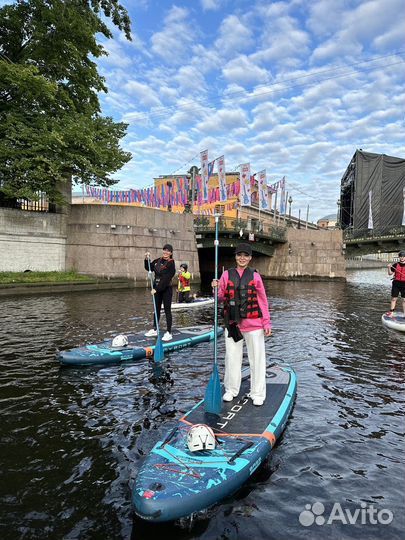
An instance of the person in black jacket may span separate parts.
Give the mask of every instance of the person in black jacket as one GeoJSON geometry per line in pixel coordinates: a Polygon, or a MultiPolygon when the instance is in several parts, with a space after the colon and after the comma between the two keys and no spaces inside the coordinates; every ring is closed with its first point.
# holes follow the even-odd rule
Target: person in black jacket
{"type": "MultiPolygon", "coordinates": [[[[171,329],[172,331],[172,315],[171,311],[172,293],[172,280],[176,272],[175,267],[175,263],[173,259],[173,246],[166,243],[163,247],[163,252],[162,256],[150,262],[150,268],[154,275],[152,294],[155,294],[155,300],[158,323],[160,320],[161,308],[163,303],[166,318],[167,330],[161,339],[164,341],[170,341],[172,338],[171,329]]],[[[157,324],[154,316],[153,318],[153,328],[144,334],[147,338],[157,336],[157,324]]],[[[144,264],[146,270],[149,271],[150,252],[146,252],[144,264]]]]}

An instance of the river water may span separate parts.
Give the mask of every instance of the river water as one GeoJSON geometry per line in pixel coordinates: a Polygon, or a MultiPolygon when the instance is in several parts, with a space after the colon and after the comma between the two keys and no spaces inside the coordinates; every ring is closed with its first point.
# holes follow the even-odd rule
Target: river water
{"type": "MultiPolygon", "coordinates": [[[[214,346],[205,344],[171,354],[159,373],[148,361],[107,367],[61,368],[55,359],[55,351],[121,333],[149,328],[151,300],[147,290],[111,291],[0,298],[0,366],[1,432],[0,535],[1,540],[39,539],[44,540],[131,540],[149,538],[269,540],[322,539],[404,539],[404,395],[405,335],[382,327],[380,314],[389,308],[390,283],[383,269],[351,272],[346,283],[268,281],[267,285],[274,332],[266,344],[270,362],[292,365],[298,375],[297,402],[285,432],[268,461],[239,492],[193,522],[156,526],[133,519],[129,493],[142,459],[168,427],[203,396],[211,371],[214,346]]],[[[173,314],[176,326],[204,323],[213,319],[213,308],[205,313],[173,314]]],[[[218,354],[222,373],[223,339],[218,340],[218,354]]]]}

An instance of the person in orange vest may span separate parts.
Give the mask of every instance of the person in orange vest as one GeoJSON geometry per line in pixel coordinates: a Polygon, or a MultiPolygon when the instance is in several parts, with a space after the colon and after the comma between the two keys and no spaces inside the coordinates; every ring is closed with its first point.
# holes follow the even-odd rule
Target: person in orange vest
{"type": "Polygon", "coordinates": [[[223,396],[223,401],[230,402],[239,394],[241,383],[241,371],[243,356],[243,343],[246,342],[250,368],[250,396],[255,406],[262,406],[266,398],[266,365],[265,338],[271,335],[271,322],[266,291],[260,274],[248,266],[252,258],[252,249],[250,244],[242,243],[236,247],[235,253],[236,267],[225,270],[219,280],[212,280],[212,288],[218,287],[218,300],[224,303],[225,341],[225,371],[224,382],[225,392],[223,396]]]}
{"type": "Polygon", "coordinates": [[[388,275],[394,275],[392,284],[391,295],[391,306],[390,311],[385,315],[392,317],[394,312],[399,294],[401,294],[402,299],[404,316],[405,316],[405,251],[399,251],[399,261],[388,265],[388,275]]]}
{"type": "Polygon", "coordinates": [[[183,302],[187,303],[191,301],[190,294],[191,287],[190,286],[191,274],[188,270],[188,265],[184,262],[180,267],[178,274],[178,302],[183,304],[183,302]]]}

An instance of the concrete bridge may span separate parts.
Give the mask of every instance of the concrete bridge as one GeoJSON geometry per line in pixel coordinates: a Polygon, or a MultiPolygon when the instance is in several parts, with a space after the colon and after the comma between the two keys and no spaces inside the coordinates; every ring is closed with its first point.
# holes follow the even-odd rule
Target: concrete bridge
{"type": "MultiPolygon", "coordinates": [[[[235,244],[242,241],[251,239],[253,251],[260,255],[273,256],[277,244],[287,243],[287,231],[285,226],[278,226],[269,222],[261,221],[249,222],[248,220],[220,217],[218,224],[218,231],[220,240],[221,248],[234,248],[235,244]]],[[[197,245],[198,249],[210,248],[214,248],[215,228],[215,220],[213,216],[203,216],[194,218],[194,230],[196,235],[197,245]]]]}
{"type": "Polygon", "coordinates": [[[346,229],[343,234],[343,238],[346,248],[346,253],[348,257],[370,254],[390,252],[396,252],[400,250],[405,250],[405,226],[399,226],[397,227],[387,227],[376,229],[346,229]]]}

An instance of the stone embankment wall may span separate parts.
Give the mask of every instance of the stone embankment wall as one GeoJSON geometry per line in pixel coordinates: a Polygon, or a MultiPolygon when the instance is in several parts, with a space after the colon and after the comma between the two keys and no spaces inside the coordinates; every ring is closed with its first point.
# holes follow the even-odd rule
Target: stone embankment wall
{"type": "Polygon", "coordinates": [[[151,209],[125,206],[72,205],[67,228],[68,238],[66,260],[66,267],[86,274],[104,277],[124,277],[134,279],[135,286],[144,287],[148,282],[144,266],[144,256],[146,251],[150,251],[152,259],[161,255],[164,243],[172,244],[177,269],[182,262],[187,263],[195,281],[200,279],[198,255],[193,226],[193,218],[191,214],[174,214],[151,209]]]}
{"type": "MultiPolygon", "coordinates": [[[[151,209],[125,206],[90,205],[72,205],[69,214],[47,214],[0,208],[0,271],[49,270],[75,270],[82,273],[102,277],[134,279],[136,286],[145,287],[148,283],[143,261],[145,252],[150,250],[152,258],[160,256],[164,243],[173,244],[177,268],[182,261],[188,264],[195,282],[200,281],[200,263],[205,273],[213,267],[214,249],[202,250],[199,259],[191,214],[174,214],[151,209]]],[[[346,264],[343,251],[341,231],[299,229],[287,228],[288,243],[278,245],[272,258],[255,255],[254,265],[263,276],[276,279],[346,279],[346,264]]],[[[233,254],[229,249],[229,253],[222,253],[220,264],[226,267],[235,262],[233,254]]]]}
{"type": "Polygon", "coordinates": [[[358,258],[350,258],[346,260],[346,269],[358,269],[379,268],[383,268],[387,267],[389,260],[378,260],[358,258]]]}
{"type": "Polygon", "coordinates": [[[270,260],[261,258],[256,267],[262,275],[269,278],[295,280],[301,279],[326,280],[332,279],[341,280],[346,280],[346,265],[344,253],[342,249],[342,232],[338,230],[316,230],[287,228],[288,239],[287,243],[277,246],[274,255],[270,260]]]}
{"type": "Polygon", "coordinates": [[[66,224],[67,218],[66,214],[49,214],[5,208],[0,208],[0,272],[19,272],[27,270],[36,271],[65,271],[66,233],[66,224]]]}

